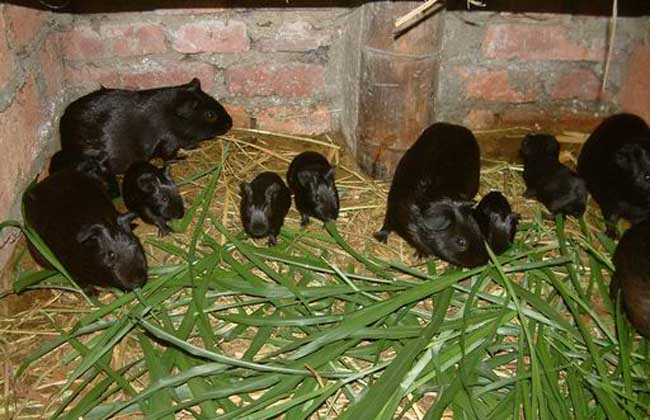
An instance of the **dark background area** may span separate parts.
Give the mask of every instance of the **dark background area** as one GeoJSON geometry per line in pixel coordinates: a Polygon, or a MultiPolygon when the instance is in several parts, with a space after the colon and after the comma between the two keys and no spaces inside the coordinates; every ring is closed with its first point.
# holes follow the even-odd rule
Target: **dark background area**
{"type": "MultiPolygon", "coordinates": [[[[227,0],[77,0],[12,0],[2,2],[28,6],[43,9],[57,10],[62,12],[83,13],[97,13],[131,11],[143,11],[161,8],[196,8],[217,7],[258,8],[279,7],[283,8],[292,7],[355,7],[365,2],[361,0],[346,1],[342,0],[243,0],[239,1],[227,0]]],[[[612,0],[484,0],[485,6],[481,8],[472,6],[470,10],[479,11],[479,10],[500,12],[505,11],[517,13],[557,13],[606,16],[612,14],[612,0]]],[[[623,0],[618,4],[620,16],[637,16],[650,15],[650,0],[623,0]]],[[[446,0],[447,10],[467,10],[467,0],[446,0]]]]}

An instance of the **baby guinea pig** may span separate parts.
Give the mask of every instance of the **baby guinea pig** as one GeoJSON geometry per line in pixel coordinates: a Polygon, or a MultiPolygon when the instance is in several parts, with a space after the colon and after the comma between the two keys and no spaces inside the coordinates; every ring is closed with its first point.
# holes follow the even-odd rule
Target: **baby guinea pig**
{"type": "Polygon", "coordinates": [[[634,328],[643,336],[650,338],[650,219],[633,226],[624,233],[615,251],[613,259],[615,269],[610,286],[610,296],[615,304],[619,289],[621,293],[621,305],[634,328]]]}
{"type": "Polygon", "coordinates": [[[522,141],[520,152],[524,162],[524,171],[523,176],[527,189],[523,196],[536,199],[544,205],[553,215],[558,214],[571,215],[579,218],[586,210],[587,191],[585,183],[577,174],[559,162],[559,144],[554,136],[546,134],[528,134],[522,141]]]}
{"type": "Polygon", "coordinates": [[[473,215],[478,224],[485,239],[495,254],[498,255],[506,251],[512,244],[515,236],[520,215],[512,212],[510,204],[504,195],[497,191],[492,191],[483,197],[477,206],[473,211],[473,215]]]}
{"type": "Polygon", "coordinates": [[[272,172],[262,172],[251,183],[241,182],[240,187],[241,200],[240,205],[240,215],[243,227],[248,235],[255,239],[268,237],[268,246],[275,245],[285,218],[291,206],[291,193],[280,176],[272,172]]]}
{"type": "Polygon", "coordinates": [[[287,177],[288,185],[294,196],[296,206],[301,215],[301,225],[306,226],[309,222],[310,215],[324,222],[337,219],[339,211],[339,197],[335,182],[335,170],[326,158],[319,153],[308,151],[302,153],[295,157],[288,168],[287,177]]]}
{"type": "Polygon", "coordinates": [[[170,167],[166,165],[160,169],[148,162],[136,162],[127,170],[123,182],[123,195],[124,203],[130,211],[134,212],[147,223],[157,225],[160,237],[166,235],[172,230],[166,223],[172,219],[182,218],[184,214],[184,207],[182,198],[174,181],[170,174],[170,167]]]}

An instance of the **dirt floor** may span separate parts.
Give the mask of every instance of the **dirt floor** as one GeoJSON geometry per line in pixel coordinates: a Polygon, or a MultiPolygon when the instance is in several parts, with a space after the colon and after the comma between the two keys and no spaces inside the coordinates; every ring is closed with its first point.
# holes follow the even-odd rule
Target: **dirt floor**
{"type": "MultiPolygon", "coordinates": [[[[206,142],[198,149],[185,152],[186,159],[173,164],[172,174],[179,183],[208,170],[221,160],[227,148],[227,160],[211,205],[211,211],[232,231],[241,232],[239,217],[239,183],[244,180],[251,180],[256,173],[268,170],[285,173],[289,162],[297,153],[308,149],[320,151],[337,165],[337,183],[341,198],[341,213],[337,225],[344,238],[360,251],[370,250],[383,257],[402,260],[410,264],[423,264],[413,259],[413,251],[400,239],[392,235],[387,245],[378,244],[372,237],[372,233],[381,227],[389,183],[369,179],[359,172],[351,155],[330,136],[322,136],[315,140],[274,135],[265,135],[249,131],[234,130],[220,140],[206,142]]],[[[15,375],[20,366],[36,348],[71,327],[81,314],[89,312],[92,308],[80,295],[63,290],[34,290],[18,296],[6,290],[0,302],[0,352],[2,356],[2,372],[0,400],[0,418],[40,418],[52,409],[52,405],[62,397],[58,391],[66,381],[69,368],[63,363],[66,357],[66,346],[40,359],[16,380],[15,375]]],[[[483,162],[481,195],[493,190],[501,190],[511,200],[514,210],[523,215],[523,222],[539,216],[540,206],[533,201],[521,197],[524,187],[521,177],[522,168],[516,162],[519,143],[526,129],[476,133],[481,143],[483,162]]],[[[136,230],[147,252],[150,266],[171,262],[174,258],[154,246],[158,239],[155,227],[140,223],[136,230]]],[[[563,145],[562,159],[569,164],[574,164],[577,151],[586,135],[579,133],[565,133],[558,137],[563,145]]],[[[27,270],[35,268],[22,243],[16,251],[10,276],[14,277],[27,270]]],[[[187,206],[194,201],[209,178],[205,176],[184,184],[181,189],[187,206]]],[[[299,215],[292,207],[285,225],[299,229],[299,215]]],[[[188,243],[188,238],[172,233],[171,242],[180,245],[188,243]]],[[[106,303],[114,298],[110,292],[104,292],[99,298],[106,303]]],[[[322,230],[320,223],[313,222],[307,229],[317,231],[322,230]]],[[[587,220],[594,220],[593,207],[587,220]]],[[[238,349],[234,346],[229,351],[236,355],[238,349]]],[[[207,223],[205,229],[215,229],[207,223]]],[[[567,228],[576,229],[571,222],[567,228]]],[[[120,358],[120,351],[113,357],[120,358]]]]}

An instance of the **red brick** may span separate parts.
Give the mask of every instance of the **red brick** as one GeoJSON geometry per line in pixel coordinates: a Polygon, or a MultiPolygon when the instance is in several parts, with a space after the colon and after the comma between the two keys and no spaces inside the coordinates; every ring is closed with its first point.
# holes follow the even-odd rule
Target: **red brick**
{"type": "Polygon", "coordinates": [[[73,60],[88,60],[100,58],[123,57],[146,55],[164,53],[166,49],[164,33],[160,25],[154,24],[112,24],[101,26],[97,32],[92,27],[82,27],[62,34],[61,40],[65,58],[73,60]]]}
{"type": "Polygon", "coordinates": [[[209,64],[197,62],[168,60],[154,62],[146,60],[131,65],[99,67],[91,64],[65,63],[65,79],[73,85],[81,85],[87,88],[99,88],[100,84],[106,87],[119,88],[144,89],[188,83],[194,76],[201,80],[202,89],[209,93],[214,87],[215,68],[209,64]]]}
{"type": "Polygon", "coordinates": [[[601,83],[600,79],[590,70],[584,69],[574,69],[561,74],[555,81],[551,89],[551,96],[555,99],[570,99],[575,98],[583,100],[593,100],[597,99],[600,93],[601,83]]]}
{"type": "Polygon", "coordinates": [[[650,45],[639,45],[634,50],[628,62],[626,75],[621,94],[620,102],[625,111],[635,113],[641,116],[650,123],[650,79],[648,76],[648,69],[650,69],[650,45]]]}
{"type": "Polygon", "coordinates": [[[327,132],[332,129],[331,113],[327,107],[323,106],[317,106],[309,108],[294,106],[276,106],[265,109],[257,115],[257,120],[258,126],[262,129],[276,132],[285,133],[307,135],[319,134],[327,132]]]}
{"type": "Polygon", "coordinates": [[[57,34],[52,33],[47,37],[42,45],[39,58],[42,70],[42,76],[45,82],[45,92],[46,96],[51,97],[57,96],[63,85],[64,72],[60,46],[57,34]]]}
{"type": "Polygon", "coordinates": [[[458,71],[465,81],[466,97],[490,101],[506,102],[513,103],[530,102],[537,96],[533,84],[529,84],[523,92],[512,87],[509,74],[506,70],[487,70],[460,68],[458,71]]]}
{"type": "Polygon", "coordinates": [[[9,48],[6,36],[6,28],[4,15],[0,12],[0,84],[0,89],[5,88],[13,77],[14,70],[14,56],[9,48]]]}
{"type": "Polygon", "coordinates": [[[482,48],[485,57],[492,58],[532,60],[561,60],[584,61],[603,61],[605,54],[605,47],[604,40],[600,39],[596,40],[592,39],[587,43],[572,39],[565,26],[554,25],[499,24],[488,26],[482,48]]]}
{"type": "Polygon", "coordinates": [[[250,42],[247,35],[247,31],[245,23],[231,20],[226,23],[222,21],[214,20],[209,21],[189,23],[180,26],[176,31],[171,34],[172,40],[172,48],[181,53],[201,53],[205,52],[232,53],[248,51],[250,47],[250,42]]]}
{"type": "Polygon", "coordinates": [[[5,5],[5,14],[10,30],[11,41],[16,48],[21,48],[31,43],[47,21],[47,13],[36,9],[26,7],[10,5],[5,5]]]}
{"type": "Polygon", "coordinates": [[[250,116],[244,107],[240,105],[232,104],[222,104],[233,119],[233,126],[237,128],[250,128],[250,116]]]}
{"type": "Polygon", "coordinates": [[[211,14],[217,14],[227,10],[229,10],[225,8],[177,8],[161,9],[157,9],[153,12],[158,15],[188,15],[211,14]]]}
{"type": "Polygon", "coordinates": [[[264,52],[285,51],[310,51],[329,43],[329,35],[313,28],[308,22],[300,21],[285,23],[278,29],[272,37],[264,38],[257,42],[257,49],[264,52]]]}
{"type": "Polygon", "coordinates": [[[12,159],[5,159],[0,167],[0,219],[6,218],[17,199],[18,194],[27,181],[27,176],[31,174],[34,159],[41,149],[42,145],[38,136],[42,119],[42,112],[35,80],[30,76],[22,88],[17,93],[12,103],[0,116],[0,153],[4,156],[10,156],[12,159]]]}
{"type": "Polygon", "coordinates": [[[311,64],[293,63],[295,64],[271,65],[249,65],[235,66],[228,68],[225,74],[228,89],[232,94],[248,96],[269,96],[302,97],[311,96],[321,91],[324,84],[324,67],[319,65],[311,64]]]}
{"type": "Polygon", "coordinates": [[[493,111],[481,109],[471,110],[465,119],[463,123],[469,127],[469,128],[474,130],[481,129],[492,128],[496,126],[497,120],[495,113],[493,111]]]}

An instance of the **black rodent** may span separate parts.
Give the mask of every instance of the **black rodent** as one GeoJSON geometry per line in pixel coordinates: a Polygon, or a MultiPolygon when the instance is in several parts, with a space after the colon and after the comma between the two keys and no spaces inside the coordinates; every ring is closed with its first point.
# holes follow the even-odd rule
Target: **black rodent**
{"type": "Polygon", "coordinates": [[[634,114],[616,114],[605,119],[594,131],[585,142],[578,160],[578,172],[584,179],[591,195],[600,207],[607,226],[607,234],[612,237],[616,237],[616,224],[620,218],[628,219],[633,225],[649,218],[650,212],[650,128],[644,120],[634,114]]]}
{"type": "Polygon", "coordinates": [[[585,183],[577,174],[559,161],[560,145],[554,136],[546,134],[528,134],[523,139],[520,150],[520,154],[523,159],[524,165],[523,177],[526,185],[525,197],[535,199],[542,203],[553,215],[560,214],[580,217],[586,209],[587,191],[585,183]]]}
{"type": "Polygon", "coordinates": [[[49,174],[54,173],[66,168],[73,168],[78,171],[94,178],[101,182],[108,192],[111,197],[118,197],[120,194],[119,185],[115,176],[111,173],[108,162],[108,153],[101,151],[89,151],[85,153],[68,151],[58,151],[51,157],[49,168],[49,174]]]}
{"type": "Polygon", "coordinates": [[[244,182],[240,183],[240,215],[243,227],[248,235],[256,239],[268,237],[268,246],[275,245],[285,218],[291,206],[291,193],[280,176],[273,172],[263,172],[249,183],[244,182]]]}
{"type": "Polygon", "coordinates": [[[383,227],[373,236],[384,243],[392,230],[408,242],[422,256],[434,255],[448,262],[465,267],[474,267],[487,263],[488,256],[479,226],[472,216],[473,199],[478,191],[480,170],[480,149],[472,132],[465,127],[444,123],[435,123],[425,130],[401,158],[394,175],[388,197],[387,210],[383,227]]]}
{"type": "MultiPolygon", "coordinates": [[[[38,234],[64,267],[81,287],[89,291],[94,286],[106,286],[129,290],[143,285],[147,279],[147,263],[141,243],[131,230],[130,222],[136,217],[133,213],[119,214],[99,181],[71,168],[67,168],[54,173],[25,192],[23,199],[26,221],[38,234]]],[[[37,262],[46,267],[51,267],[45,258],[30,244],[30,251],[37,262]]]]}
{"type": "Polygon", "coordinates": [[[294,196],[296,207],[301,215],[301,226],[308,225],[310,217],[314,217],[324,222],[337,219],[339,211],[339,198],[335,180],[335,169],[323,155],[312,151],[306,151],[296,156],[290,164],[287,174],[287,181],[289,188],[294,196]]]}
{"type": "Polygon", "coordinates": [[[620,289],[622,306],[634,328],[643,336],[650,338],[650,219],[629,228],[623,235],[615,251],[613,259],[615,269],[610,286],[610,296],[615,303],[620,289]]]}
{"type": "Polygon", "coordinates": [[[232,127],[232,120],[222,105],[202,90],[198,79],[193,79],[189,84],[145,90],[100,89],[78,99],[67,106],[60,121],[62,150],[76,152],[101,151],[108,153],[110,168],[113,174],[122,174],[136,161],[148,161],[154,157],[160,157],[166,160],[174,159],[179,148],[192,148],[202,141],[227,132],[232,127]]]}
{"type": "Polygon", "coordinates": [[[513,243],[520,217],[519,214],[513,212],[509,202],[503,194],[497,191],[492,191],[484,196],[474,210],[473,215],[486,241],[495,254],[498,255],[506,251],[513,243]]]}
{"type": "Polygon", "coordinates": [[[173,219],[178,219],[184,217],[184,206],[182,197],[170,173],[169,165],[159,168],[147,162],[135,162],[126,172],[122,186],[124,203],[129,210],[136,213],[146,223],[158,226],[160,236],[168,235],[171,230],[167,223],[173,219]]]}

